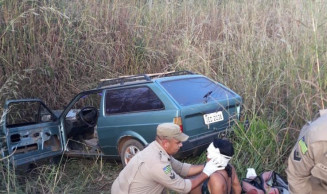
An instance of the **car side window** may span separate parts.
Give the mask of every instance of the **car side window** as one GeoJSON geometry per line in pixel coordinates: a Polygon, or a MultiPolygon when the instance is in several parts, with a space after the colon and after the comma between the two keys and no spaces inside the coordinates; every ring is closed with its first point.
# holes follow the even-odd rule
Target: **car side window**
{"type": "Polygon", "coordinates": [[[55,119],[53,116],[44,105],[39,102],[35,101],[30,101],[32,102],[25,102],[11,103],[9,106],[9,110],[6,116],[6,126],[9,127],[15,127],[41,123],[53,121],[55,119]]]}
{"type": "Polygon", "coordinates": [[[129,88],[113,90],[110,90],[106,92],[106,114],[114,114],[121,113],[134,112],[154,110],[159,110],[164,108],[164,106],[162,102],[161,101],[151,89],[147,87],[136,87],[134,88],[129,88]]]}

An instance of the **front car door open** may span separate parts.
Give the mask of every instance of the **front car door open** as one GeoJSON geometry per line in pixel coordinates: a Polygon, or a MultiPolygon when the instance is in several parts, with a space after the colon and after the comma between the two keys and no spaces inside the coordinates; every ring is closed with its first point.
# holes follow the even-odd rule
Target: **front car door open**
{"type": "Polygon", "coordinates": [[[2,117],[2,136],[1,141],[2,146],[1,149],[2,157],[8,158],[13,165],[16,166],[39,161],[39,160],[53,157],[63,153],[62,135],[60,131],[60,123],[56,115],[39,99],[26,99],[22,100],[10,100],[6,102],[3,116],[2,117]]]}

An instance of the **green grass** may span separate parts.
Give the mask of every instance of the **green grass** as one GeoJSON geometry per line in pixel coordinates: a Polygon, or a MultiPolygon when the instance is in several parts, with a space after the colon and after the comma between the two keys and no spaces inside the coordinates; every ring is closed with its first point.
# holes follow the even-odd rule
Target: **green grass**
{"type": "MultiPolygon", "coordinates": [[[[124,0],[98,0],[94,1],[82,0],[36,0],[32,1],[0,0],[0,101],[3,106],[6,99],[29,98],[41,98],[51,109],[61,109],[80,91],[95,87],[100,79],[129,74],[148,73],[185,69],[204,74],[226,85],[242,96],[244,100],[243,111],[250,123],[248,131],[241,123],[235,128],[234,144],[237,151],[233,163],[237,168],[240,176],[244,176],[247,167],[254,167],[258,171],[273,169],[281,173],[285,167],[285,160],[301,126],[307,121],[312,119],[318,110],[325,107],[327,96],[326,47],[327,33],[327,20],[325,12],[327,4],[322,1],[292,0],[279,1],[257,0],[244,1],[230,0],[177,1],[143,0],[134,1],[124,0]]],[[[60,192],[85,192],[91,186],[88,181],[99,177],[83,165],[86,160],[78,161],[70,161],[66,164],[58,167],[45,167],[37,172],[36,179],[30,178],[20,183],[23,178],[10,171],[1,170],[0,190],[11,192],[31,192],[35,191],[60,192]],[[72,163],[81,173],[68,180],[72,163]]],[[[100,166],[110,169],[113,165],[102,162],[90,165],[99,171],[100,166]]],[[[190,159],[195,162],[200,162],[203,158],[190,159]]],[[[4,108],[0,106],[0,113],[4,108]]]]}
{"type": "MultiPolygon", "coordinates": [[[[234,126],[234,133],[225,137],[233,143],[235,153],[231,162],[236,168],[239,178],[245,178],[247,170],[247,168],[254,168],[258,175],[265,171],[273,170],[279,173],[286,178],[286,175],[284,171],[287,165],[287,161],[289,153],[293,146],[293,141],[294,137],[290,137],[290,133],[294,133],[294,131],[285,131],[285,129],[281,129],[281,125],[279,121],[271,122],[257,117],[249,119],[247,123],[240,122],[234,126]],[[275,130],[280,129],[282,130],[275,130]]],[[[204,153],[197,157],[190,157],[184,161],[193,164],[202,164],[206,159],[206,154],[204,153]]]]}
{"type": "Polygon", "coordinates": [[[244,178],[246,174],[247,168],[254,168],[257,172],[258,175],[265,171],[273,170],[281,174],[286,177],[284,170],[287,164],[287,159],[289,155],[290,150],[293,146],[293,142],[289,136],[289,132],[276,129],[281,129],[280,123],[276,121],[272,123],[262,119],[258,118],[252,118],[247,129],[243,126],[239,126],[235,131],[234,145],[236,152],[234,156],[233,163],[238,172],[240,177],[244,178]]]}
{"type": "MultiPolygon", "coordinates": [[[[100,158],[96,159],[68,158],[64,158],[56,165],[46,162],[39,165],[31,171],[18,170],[14,171],[9,165],[5,169],[2,165],[0,171],[0,188],[8,193],[12,192],[17,193],[87,193],[91,192],[100,193],[110,193],[111,185],[122,168],[121,163],[113,161],[107,161],[100,158]]],[[[254,168],[258,174],[269,170],[273,170],[279,173],[284,177],[287,177],[284,171],[289,152],[293,145],[292,139],[287,131],[283,130],[276,130],[281,128],[279,121],[271,122],[258,117],[250,118],[245,126],[243,122],[237,123],[234,127],[234,134],[227,136],[234,144],[235,154],[231,161],[237,171],[239,179],[245,178],[247,168],[254,168]]],[[[190,157],[182,161],[193,164],[202,164],[206,159],[206,154],[202,153],[200,156],[190,157]]]]}
{"type": "Polygon", "coordinates": [[[110,193],[110,188],[112,183],[122,168],[122,164],[112,161],[106,161],[99,159],[83,159],[72,158],[63,160],[60,164],[39,164],[31,170],[26,167],[24,170],[20,168],[15,170],[9,167],[5,168],[1,166],[0,173],[1,171],[0,187],[2,192],[9,193],[88,193],[92,192],[97,193],[110,193]]]}

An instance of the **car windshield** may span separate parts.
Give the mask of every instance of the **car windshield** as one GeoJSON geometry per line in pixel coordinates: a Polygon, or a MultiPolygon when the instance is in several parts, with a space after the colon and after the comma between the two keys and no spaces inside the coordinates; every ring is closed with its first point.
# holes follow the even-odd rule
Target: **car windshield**
{"type": "Polygon", "coordinates": [[[174,80],[164,81],[160,83],[181,106],[185,106],[202,103],[206,103],[210,101],[216,100],[220,100],[234,98],[234,94],[229,91],[223,87],[206,78],[202,77],[196,77],[198,78],[193,78],[174,80]]]}

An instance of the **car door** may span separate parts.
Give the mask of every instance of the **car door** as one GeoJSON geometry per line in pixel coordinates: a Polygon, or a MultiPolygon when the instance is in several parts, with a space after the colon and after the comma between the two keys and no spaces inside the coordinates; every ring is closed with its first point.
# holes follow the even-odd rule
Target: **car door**
{"type": "Polygon", "coordinates": [[[60,130],[60,123],[56,115],[39,99],[26,99],[22,100],[10,100],[5,103],[4,113],[1,119],[2,121],[2,133],[3,137],[1,137],[1,152],[3,157],[8,159],[14,166],[17,166],[56,156],[62,154],[63,152],[62,136],[60,130]]]}
{"type": "Polygon", "coordinates": [[[119,146],[117,143],[126,137],[132,137],[136,139],[144,145],[154,140],[156,135],[156,128],[159,123],[168,122],[172,122],[177,113],[176,107],[168,103],[169,99],[163,96],[157,95],[157,93],[161,94],[152,83],[145,85],[141,85],[114,89],[105,91],[103,104],[104,108],[104,114],[98,118],[98,129],[99,141],[104,153],[112,155],[117,155],[119,146]]]}

